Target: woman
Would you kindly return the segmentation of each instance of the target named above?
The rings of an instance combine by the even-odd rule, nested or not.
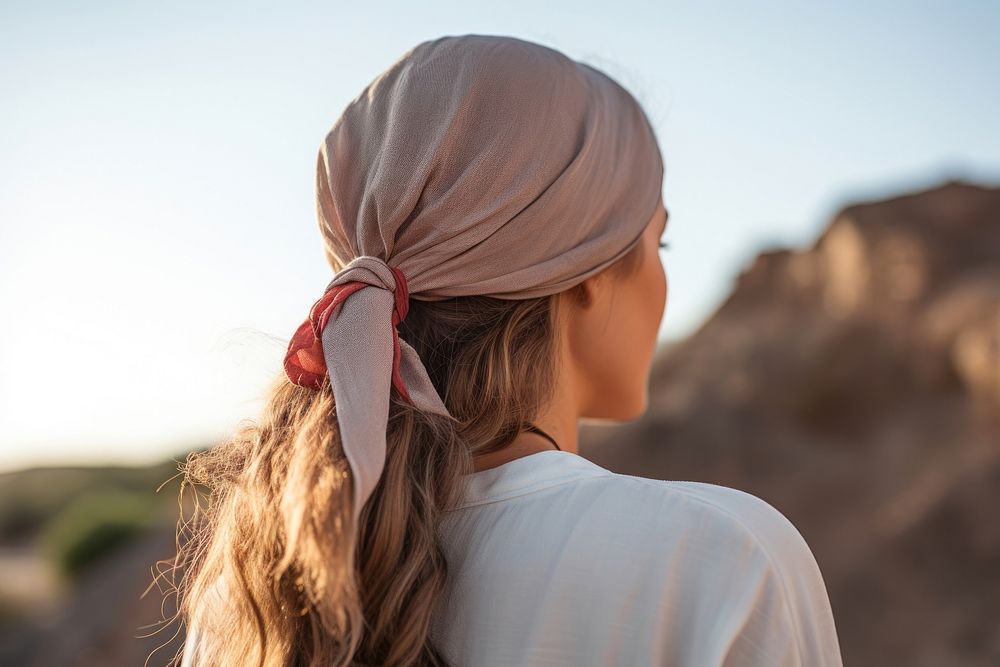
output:
[[[210,451],[187,458],[187,481],[209,488],[212,503],[197,512],[178,556],[180,613],[188,626],[184,665],[841,665],[835,627],[821,574],[805,541],[786,517],[762,500],[739,490],[703,483],[653,480],[612,473],[577,455],[579,419],[630,420],[646,411],[648,377],[666,297],[666,279],[657,248],[668,219],[662,200],[663,163],[653,130],[637,101],[611,78],[548,47],[509,37],[464,34],[424,42],[407,52],[348,105],[319,150],[317,213],[327,258],[336,274],[289,343],[285,363],[261,420]]]

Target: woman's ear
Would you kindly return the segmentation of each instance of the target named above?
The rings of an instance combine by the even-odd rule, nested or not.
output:
[[[606,271],[602,271],[594,275],[590,276],[580,283],[569,289],[567,295],[575,306],[586,309],[592,307],[597,300],[599,291],[605,289],[608,277]]]

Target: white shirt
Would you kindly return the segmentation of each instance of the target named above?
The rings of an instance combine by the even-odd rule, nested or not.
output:
[[[454,667],[645,665],[688,667],[843,667],[837,635],[824,581],[809,547],[792,523],[764,500],[739,490],[707,483],[655,480],[613,473],[571,452],[545,450],[465,476],[464,501],[447,514],[439,532],[449,565],[449,579],[432,622],[431,639]],[[201,664],[194,658],[197,630],[189,628],[182,667]]]
[[[681,667],[789,666],[838,667],[843,666],[832,612],[821,572],[804,538],[786,517],[761,498],[729,487],[690,481],[663,481],[613,473],[571,452],[545,450],[466,476],[465,500],[447,515],[440,534],[449,565],[449,583],[431,625],[431,639],[455,667],[527,666],[666,665]]]

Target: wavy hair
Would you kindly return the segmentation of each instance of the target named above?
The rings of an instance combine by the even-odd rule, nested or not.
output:
[[[562,293],[517,301],[469,295],[437,301],[411,300],[408,315],[398,328],[400,336],[415,348],[454,420],[416,410],[392,391],[387,434],[387,458],[382,478],[355,525],[353,520],[351,474],[342,449],[329,377],[318,392],[292,384],[282,373],[275,379],[258,422],[244,421],[232,437],[210,449],[191,453],[180,463],[182,500],[175,560],[177,612],[189,632],[197,632],[195,664],[324,667],[354,665],[448,665],[443,655],[431,644],[429,633],[435,604],[446,583],[448,567],[436,534],[442,515],[458,501],[462,475],[472,471],[472,456],[504,449],[540,412],[555,392],[562,297],[583,298],[580,284]],[[606,270],[619,277],[632,273],[642,259],[642,240]],[[194,493],[193,514],[185,516],[184,489]],[[183,646],[170,660],[175,666],[183,656]]]

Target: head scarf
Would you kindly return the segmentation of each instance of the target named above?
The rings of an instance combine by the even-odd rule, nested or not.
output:
[[[433,301],[470,294],[513,300],[540,297],[568,289],[623,257],[640,239],[660,200],[664,167],[652,127],[637,101],[612,78],[551,48],[512,37],[462,34],[422,42],[402,55],[349,103],[320,146],[317,168],[317,214],[327,259],[337,273],[289,343],[284,368],[291,382],[318,389],[329,373],[343,449],[353,474],[355,519],[378,483],[384,467],[391,386],[406,401],[427,412],[450,416],[415,350],[397,335],[396,325],[405,318],[410,298]]]

